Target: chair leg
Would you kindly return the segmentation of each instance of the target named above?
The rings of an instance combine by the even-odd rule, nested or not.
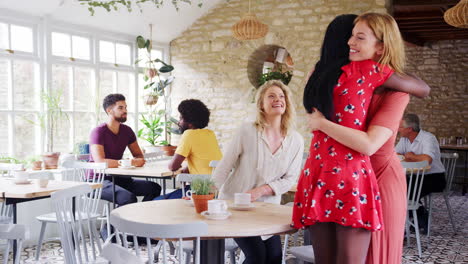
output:
[[[427,231],[427,237],[431,236],[430,235],[431,226],[432,218],[432,207],[433,203],[432,194],[431,192],[428,196],[428,200],[429,210],[428,216]]]
[[[448,211],[450,220],[453,228],[453,230],[456,234],[456,231],[457,233],[455,223],[453,217],[453,215],[449,199],[449,195],[445,193],[443,194]]]
[[[418,254],[421,259],[422,252],[421,247],[420,237],[418,221],[417,216],[416,210],[412,210],[413,214],[413,218],[415,230],[416,240],[417,242]]]
[[[184,254],[185,256],[185,264],[190,264],[191,262],[191,254],[187,251],[186,250]]]
[[[233,250],[230,250],[232,251],[229,251],[230,260],[230,264],[236,264],[236,261],[235,256],[236,256],[235,252],[237,251]]]
[[[289,234],[286,234],[285,236],[283,248],[282,259],[282,264],[285,264],[285,260],[288,244],[289,238]]]
[[[42,222],[41,226],[40,235],[38,241],[36,252],[35,260],[38,261],[39,259],[40,254],[44,237],[45,232],[47,224],[47,222]]]
[[[12,242],[11,240],[7,240],[5,247],[4,258],[3,264],[8,264],[9,256],[10,249],[10,245]]]
[[[20,239],[18,239],[17,242],[17,250],[14,264],[19,264],[20,262],[21,253],[22,249],[22,245],[23,241]]]
[[[408,247],[410,243],[409,244],[410,238],[410,227],[411,223],[409,217],[409,211],[407,211],[406,220],[405,229],[406,227],[406,235],[407,239],[406,243]]]

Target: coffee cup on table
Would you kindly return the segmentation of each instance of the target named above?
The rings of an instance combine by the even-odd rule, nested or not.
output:
[[[131,167],[132,163],[131,165],[131,160],[129,159],[121,159],[123,160],[119,160],[118,163],[120,166],[125,168],[127,167]]]
[[[250,206],[251,202],[251,194],[249,193],[235,193],[234,196],[234,204],[237,206]]]
[[[221,214],[226,214],[227,210],[227,205],[226,201],[222,200],[209,200],[208,203],[208,211],[210,215]]]
[[[45,177],[42,177],[37,180],[37,185],[41,188],[46,188],[48,184],[49,180],[49,179]]]
[[[28,180],[29,174],[25,171],[14,171],[13,174],[14,178],[14,182],[17,183],[26,183]]]

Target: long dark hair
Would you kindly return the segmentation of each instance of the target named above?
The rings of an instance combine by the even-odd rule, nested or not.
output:
[[[316,63],[314,71],[307,83],[304,92],[303,103],[307,112],[311,113],[313,107],[317,108],[327,119],[332,120],[333,110],[333,89],[342,73],[341,67],[349,63],[349,47],[347,43],[351,35],[354,24],[353,23],[357,15],[352,14],[338,15],[329,25],[326,31],[321,49],[321,53],[320,60]]]

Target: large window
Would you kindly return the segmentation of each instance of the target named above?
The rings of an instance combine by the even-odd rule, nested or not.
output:
[[[11,156],[19,158],[40,154],[46,151],[47,126],[41,121],[47,108],[43,96],[60,94],[60,106],[67,116],[58,121],[58,128],[53,135],[54,151],[65,153],[72,152],[75,144],[89,141],[90,131],[98,124],[108,119],[102,108],[102,98],[111,93],[121,93],[127,98],[128,112],[128,119],[126,123],[136,132],[140,126],[138,121],[140,113],[148,110],[143,103],[143,90],[144,82],[141,78],[142,68],[134,65],[135,47],[133,37],[119,36],[115,39],[99,32],[77,31],[66,28],[56,28],[55,25],[61,23],[37,22],[28,24],[3,20],[0,16],[0,135],[0,156]],[[163,49],[154,49],[152,55],[156,58],[163,58]],[[44,26],[38,23],[51,23]],[[41,28],[49,28],[43,32]]]

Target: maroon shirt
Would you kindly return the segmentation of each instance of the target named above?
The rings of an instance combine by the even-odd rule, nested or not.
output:
[[[98,144],[104,146],[105,159],[111,159],[118,160],[122,159],[123,154],[127,146],[132,143],[136,141],[136,136],[132,129],[128,125],[120,124],[119,130],[118,134],[115,134],[108,128],[106,123],[104,123],[93,129],[90,135],[90,145],[94,144]],[[92,154],[90,161],[94,161]]]

